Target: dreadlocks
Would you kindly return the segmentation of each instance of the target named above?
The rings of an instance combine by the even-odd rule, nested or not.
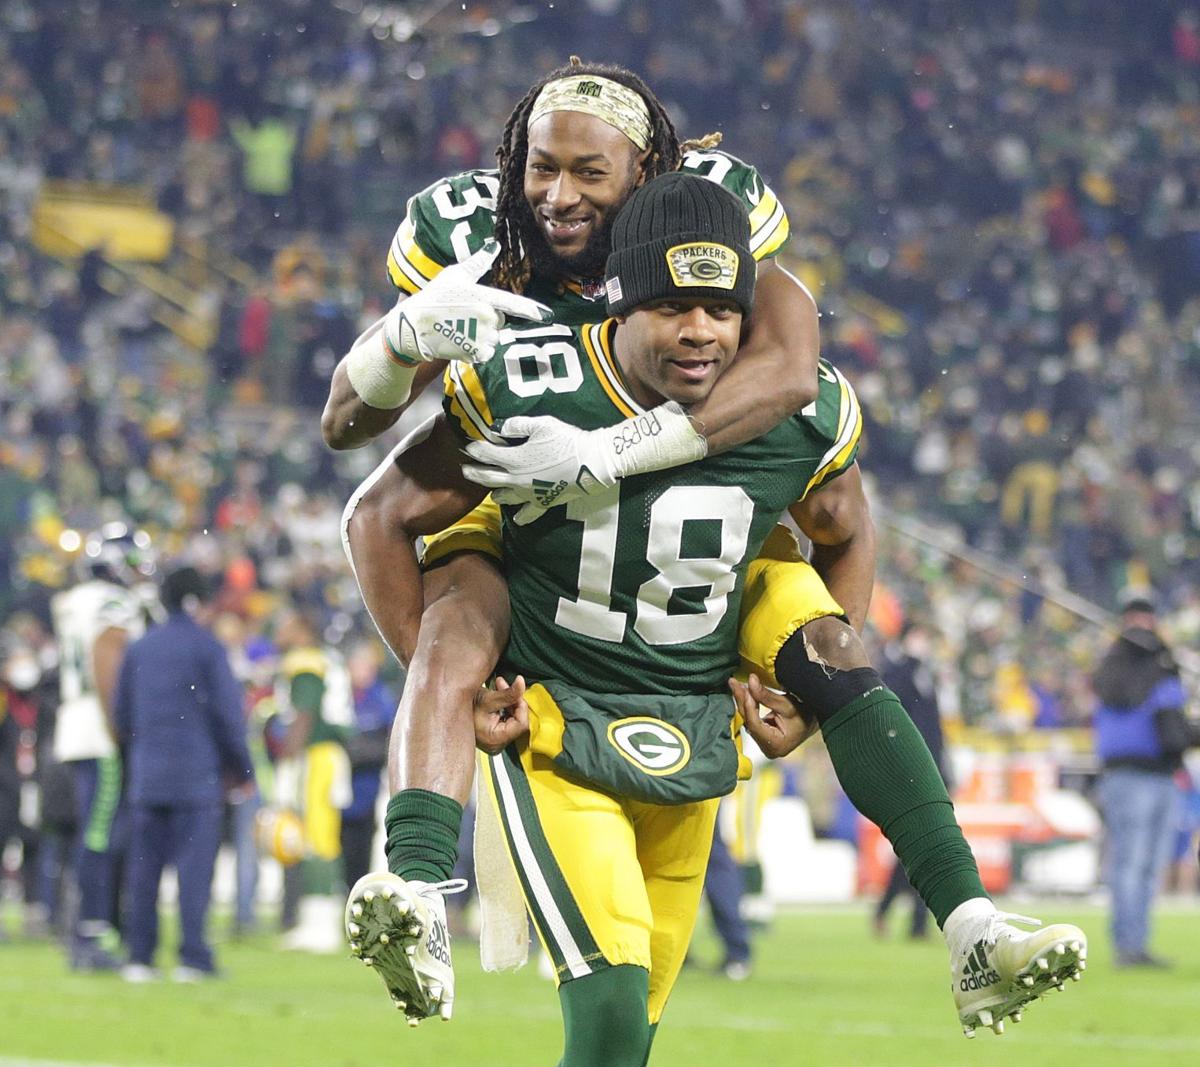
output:
[[[590,74],[617,82],[638,93],[645,102],[651,119],[651,136],[644,168],[646,180],[679,168],[682,157],[681,147],[673,124],[660,101],[638,76],[623,68],[614,65],[583,63],[573,55],[569,64],[553,71],[533,86],[513,110],[505,126],[502,142],[496,152],[499,163],[499,187],[496,202],[496,238],[501,248],[493,267],[493,285],[520,293],[528,283],[532,270],[528,255],[521,244],[522,220],[528,209],[524,192],[524,178],[528,149],[528,119],[534,103],[547,83],[573,75]]]

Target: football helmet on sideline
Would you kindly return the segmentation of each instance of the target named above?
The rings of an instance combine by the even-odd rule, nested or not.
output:
[[[155,576],[157,563],[150,536],[145,530],[132,529],[123,522],[112,521],[87,536],[80,562],[84,577],[105,580],[130,588]]]

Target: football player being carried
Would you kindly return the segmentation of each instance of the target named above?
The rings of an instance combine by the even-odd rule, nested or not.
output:
[[[406,544],[390,560],[399,581],[421,583],[411,539],[429,534],[424,562],[431,578],[463,558],[474,562],[477,600],[503,606],[511,590],[511,634],[501,656],[504,673],[523,679],[484,703],[483,742],[493,751],[486,776],[535,925],[556,967],[567,1030],[566,1064],[594,1062],[600,1037],[619,1028],[629,1042],[604,1061],[642,1064],[694,924],[716,797],[732,788],[740,765],[723,680],[743,661],[757,676],[734,688],[737,709],[767,755],[784,755],[820,726],[846,790],[865,813],[884,826],[948,937],[954,970],[976,978],[954,992],[963,1027],[994,1026],[1081,969],[1087,942],[1074,926],[1022,934],[988,900],[932,759],[900,705],[871,667],[851,624],[862,625],[873,579],[875,546],[855,457],[862,422],[852,388],[834,368],[821,363],[817,401],[749,443],[668,472],[632,476],[528,523],[518,521],[524,503],[485,504],[443,533],[436,533],[484,494],[457,469],[464,437],[472,457],[490,460],[549,412],[589,432],[622,416],[637,423],[664,402],[693,403],[707,396],[731,364],[754,291],[749,224],[736,198],[696,176],[667,175],[640,187],[616,219],[606,290],[612,319],[578,327],[537,325],[513,329],[488,365],[452,364],[446,376],[446,415],[405,442],[380,470],[394,526]],[[389,875],[369,875],[352,890],[347,921],[354,952],[373,964],[411,1020],[444,1007],[453,982],[444,950],[438,886],[404,872],[417,853],[402,821],[389,816]],[[774,522],[786,506],[814,545],[813,567]],[[764,689],[759,676],[788,691],[798,703]]]

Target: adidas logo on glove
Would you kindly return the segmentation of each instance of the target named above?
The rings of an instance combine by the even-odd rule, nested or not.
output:
[[[541,507],[550,507],[553,503],[570,484],[564,480],[553,482],[533,478],[532,485],[534,495]]]
[[[447,320],[437,321],[434,326],[434,331],[462,349],[465,354],[472,359],[479,355],[479,347],[474,343],[477,332],[477,319],[460,320],[455,321]]]

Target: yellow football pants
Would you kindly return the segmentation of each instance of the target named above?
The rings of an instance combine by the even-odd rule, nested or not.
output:
[[[580,784],[559,773],[550,760],[522,744],[485,759],[485,780],[539,938],[554,966],[558,982],[586,976],[603,967],[630,964],[649,970],[649,1022],[658,1022],[683,963],[697,917],[719,800],[712,799],[685,805],[660,806],[624,799]],[[541,686],[533,686],[525,696],[532,709],[542,715],[556,715],[551,697]]]

